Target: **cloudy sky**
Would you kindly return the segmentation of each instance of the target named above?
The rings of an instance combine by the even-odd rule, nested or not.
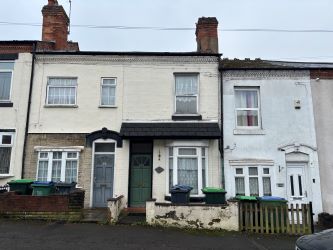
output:
[[[224,57],[235,58],[258,58],[278,60],[303,61],[333,61],[333,0],[173,0],[72,0],[72,9],[71,22],[73,26],[69,39],[79,42],[81,50],[120,51],[196,51],[195,33],[195,23],[200,16],[215,16],[219,21],[219,41],[220,51]],[[48,0],[0,0],[1,4],[0,13],[0,40],[36,40],[41,38],[41,27],[30,24],[42,24],[41,8]],[[183,30],[129,29],[99,28],[89,28],[85,25],[107,26],[182,28],[190,28]],[[227,31],[231,29],[268,29],[291,30],[326,30],[326,32],[281,32]],[[69,0],[58,0],[59,4],[63,5],[67,12],[69,9]],[[11,23],[24,23],[29,25],[15,25]],[[85,27],[77,27],[81,24]]]

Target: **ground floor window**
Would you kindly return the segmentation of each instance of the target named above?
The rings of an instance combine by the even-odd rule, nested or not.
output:
[[[272,196],[271,185],[271,170],[269,167],[257,166],[253,166],[249,167],[245,166],[236,166],[235,169],[235,192],[236,196],[238,195],[263,196]]]
[[[71,182],[77,182],[77,172],[78,168],[79,152],[73,151],[40,151],[38,154],[37,179],[38,181]]]
[[[11,133],[0,132],[0,174],[9,174],[10,169],[10,165],[12,149],[14,140],[13,139],[14,135],[15,134]]]
[[[202,194],[201,189],[206,186],[207,182],[207,148],[203,147],[169,147],[169,188],[177,184],[190,186],[194,189],[190,193],[194,195]]]

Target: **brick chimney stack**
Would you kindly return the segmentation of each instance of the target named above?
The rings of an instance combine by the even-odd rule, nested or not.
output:
[[[202,53],[219,53],[218,46],[218,22],[216,18],[214,17],[202,17],[198,19],[198,23],[196,25],[196,34],[197,48],[197,52]]]
[[[49,41],[55,42],[55,50],[67,50],[68,46],[68,31],[69,19],[63,7],[59,5],[57,0],[48,0],[48,4],[43,7],[42,11],[43,17],[42,40],[44,41],[51,42]]]

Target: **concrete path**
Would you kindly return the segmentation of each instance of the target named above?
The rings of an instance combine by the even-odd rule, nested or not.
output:
[[[50,250],[55,249],[59,250],[68,249],[152,249],[215,249],[227,249],[265,250],[270,249],[275,250],[285,250],[294,249],[294,243],[297,237],[251,235],[239,233],[208,232],[206,231],[189,231],[174,229],[156,228],[145,226],[133,226],[121,225],[113,226],[109,225],[87,224],[73,224],[51,223],[31,221],[16,221],[0,220],[0,249],[8,250],[15,249],[31,249],[36,250],[43,249]]]

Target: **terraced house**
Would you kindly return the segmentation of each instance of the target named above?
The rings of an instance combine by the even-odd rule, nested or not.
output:
[[[31,110],[27,143],[24,176],[44,181],[76,181],[86,192],[85,206],[90,207],[106,207],[108,198],[124,195],[127,207],[144,207],[146,200],[153,197],[163,201],[169,197],[169,188],[176,183],[188,184],[193,187],[192,198],[199,200],[203,198],[201,188],[208,186],[221,186],[219,140],[221,135],[219,125],[219,87],[220,81],[218,68],[220,56],[217,52],[217,19],[201,18],[197,27],[198,52],[181,53],[111,52],[50,52],[36,53]],[[203,30],[211,29],[215,33],[211,42],[209,37],[202,35]],[[210,49],[211,44],[215,44],[214,52]]]
[[[26,142],[27,122],[29,115],[31,97],[30,92],[32,85],[32,74],[34,62],[34,53],[37,51],[54,51],[58,50],[65,51],[79,51],[78,43],[67,41],[67,32],[69,20],[62,6],[58,6],[57,1],[51,1],[42,9],[43,17],[43,25],[42,40],[6,41],[0,41],[0,185],[4,185],[11,179],[18,179],[22,177],[22,169],[24,158],[24,147]]]
[[[217,18],[199,18],[196,28],[197,52],[113,52],[79,51],[78,43],[68,42],[68,16],[56,0],[49,0],[43,11],[43,30],[42,41],[0,41],[0,186],[12,179],[29,178],[44,181],[77,182],[77,186],[85,189],[85,207],[106,207],[108,198],[123,197],[123,207],[135,211],[143,211],[147,200],[154,198],[159,202],[170,200],[170,187],[178,183],[192,186],[191,201],[201,202],[204,196],[201,189],[205,187],[225,187],[228,199],[238,195],[255,196],[281,196],[293,205],[312,202],[315,215],[323,211],[332,213],[331,191],[330,126],[332,122],[328,114],[332,106],[329,95],[333,68],[332,64],[279,62],[259,60],[221,60],[218,48]]]
[[[328,148],[328,142],[324,137],[328,130],[329,119],[323,115],[323,111],[331,107],[323,92],[330,90],[325,72],[330,72],[331,64],[315,63],[305,63],[256,60],[232,60],[224,59],[221,66],[223,77],[223,102],[224,164],[226,180],[225,185],[231,196],[241,195],[262,196],[272,195],[285,198],[289,204],[305,204],[312,202],[316,221],[317,215],[323,211],[330,211],[330,193],[328,177],[330,172],[328,165],[330,158],[324,155]],[[316,74],[324,79],[311,80]]]

